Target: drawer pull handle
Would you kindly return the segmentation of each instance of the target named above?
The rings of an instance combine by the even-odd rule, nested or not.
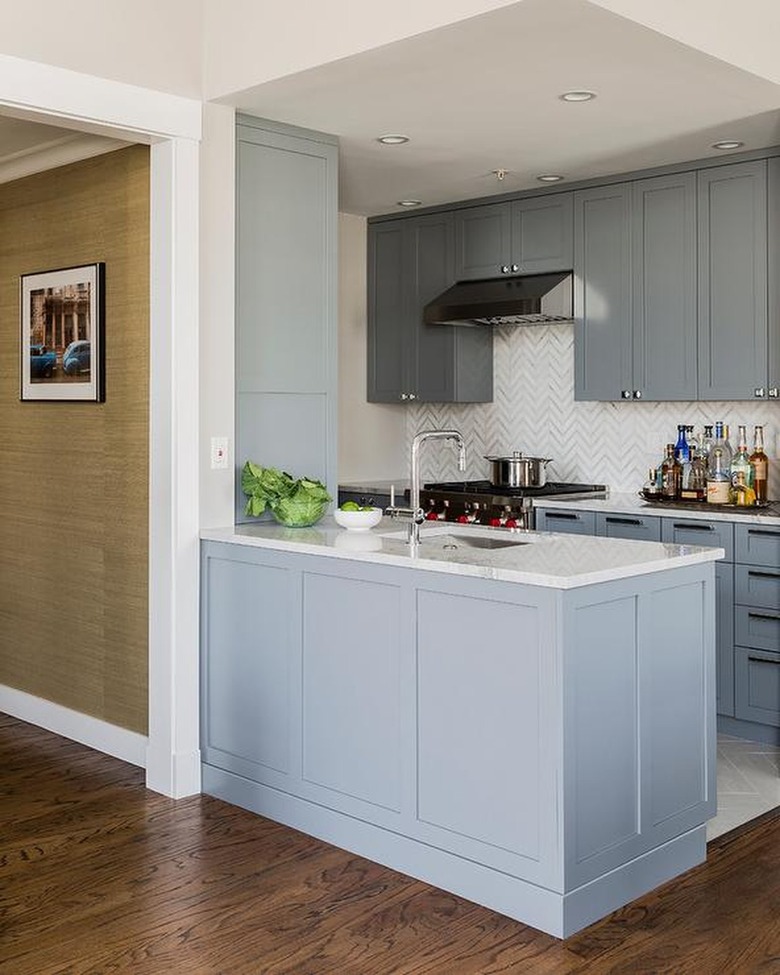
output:
[[[759,656],[751,654],[748,654],[747,658],[749,662],[750,661],[762,663],[780,664],[780,660],[774,657],[764,656]]]
[[[774,615],[762,613],[754,612],[748,612],[748,617],[753,619],[770,621],[771,622],[780,622],[780,615]]]
[[[714,526],[709,524],[681,523],[674,523],[673,525],[674,529],[698,531],[703,532],[711,532],[715,531]]]
[[[552,520],[556,519],[563,520],[579,520],[579,516],[575,513],[545,513],[545,518],[548,520]]]
[[[748,534],[757,536],[768,537],[772,538],[776,540],[780,540],[780,532],[768,530],[754,529],[748,529]]]
[[[758,578],[765,578],[780,581],[780,574],[767,571],[749,570],[748,575],[749,577]]]
[[[620,524],[634,526],[643,526],[643,523],[641,519],[634,518],[608,517],[606,519],[606,523],[613,524]]]

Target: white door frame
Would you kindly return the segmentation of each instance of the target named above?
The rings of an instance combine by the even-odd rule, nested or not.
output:
[[[199,629],[198,368],[198,276],[199,146],[202,112],[201,102],[0,54],[0,113],[151,145],[151,240],[149,514],[149,729],[146,753],[146,779],[148,788],[176,798],[200,792],[198,644]]]

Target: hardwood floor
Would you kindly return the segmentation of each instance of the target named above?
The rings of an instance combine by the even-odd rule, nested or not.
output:
[[[773,975],[780,972],[780,818],[769,813],[759,825],[720,837],[710,844],[708,862],[565,942],[205,795],[175,802],[145,790],[140,770],[0,714],[0,972],[4,975],[84,975],[102,973],[225,975],[509,975],[672,973],[679,975]]]

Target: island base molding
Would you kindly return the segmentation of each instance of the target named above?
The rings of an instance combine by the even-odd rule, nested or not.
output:
[[[565,894],[550,890],[309,801],[279,791],[217,768],[203,765],[203,789],[208,794],[454,894],[563,940],[622,906],[706,860],[706,826],[700,826],[624,864],[605,875]]]

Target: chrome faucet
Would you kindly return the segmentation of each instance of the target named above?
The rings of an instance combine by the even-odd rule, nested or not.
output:
[[[456,430],[429,430],[418,433],[413,440],[411,450],[411,475],[410,506],[406,508],[396,506],[392,496],[390,505],[384,513],[392,517],[403,517],[409,519],[408,541],[410,545],[417,545],[420,540],[420,527],[425,519],[424,513],[420,505],[420,485],[419,452],[423,442],[433,439],[444,439],[456,441],[459,451],[458,467],[460,471],[464,471],[466,466],[466,452],[465,443],[461,434]]]

